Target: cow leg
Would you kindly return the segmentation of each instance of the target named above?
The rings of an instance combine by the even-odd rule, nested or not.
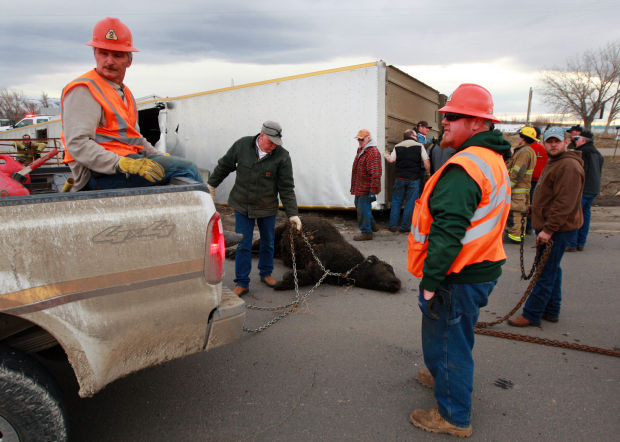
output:
[[[301,286],[313,285],[320,279],[321,275],[315,270],[317,266],[310,266],[304,269],[298,269],[297,274],[298,280],[298,284],[301,288]],[[293,271],[289,271],[284,274],[282,281],[279,281],[274,288],[276,290],[290,290],[295,288]]]

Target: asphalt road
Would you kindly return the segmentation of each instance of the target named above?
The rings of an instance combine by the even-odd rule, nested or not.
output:
[[[260,334],[247,334],[231,345],[139,372],[115,382],[91,399],[78,399],[75,384],[65,383],[73,439],[80,441],[221,441],[238,440],[275,441],[325,440],[336,441],[437,440],[452,438],[423,432],[410,424],[407,417],[414,408],[435,406],[432,392],[415,382],[415,374],[423,364],[420,337],[421,315],[417,307],[417,280],[406,271],[406,236],[382,230],[369,242],[356,244],[364,254],[375,254],[392,264],[403,283],[403,290],[394,295],[355,288],[324,286],[316,289],[298,311]],[[477,335],[474,353],[476,364],[473,400],[473,440],[529,441],[533,439],[556,441],[586,440],[615,441],[620,433],[620,358]],[[496,329],[620,350],[618,283],[620,248],[620,228],[608,221],[600,232],[592,232],[585,252],[565,254],[561,321],[522,330],[503,324]],[[503,274],[479,320],[492,320],[511,310],[527,286],[519,277],[518,246],[507,245],[508,260]],[[275,292],[260,283],[255,272],[250,294],[245,297],[247,303],[272,306],[288,302],[294,293]],[[247,327],[255,327],[271,317],[266,313],[248,312]],[[232,287],[234,264],[227,261],[225,283]],[[533,238],[527,237],[526,264],[531,263]],[[273,275],[278,276],[286,270],[279,265]],[[344,234],[349,240],[355,232],[350,229]]]

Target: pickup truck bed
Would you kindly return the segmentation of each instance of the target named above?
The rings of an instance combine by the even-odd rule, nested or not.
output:
[[[229,343],[239,338],[245,315],[244,302],[229,290],[222,287],[224,248],[222,224],[207,189],[203,184],[180,180],[166,186],[70,193],[56,193],[70,174],[63,168],[39,168],[31,176],[33,183],[43,183],[32,196],[0,198],[0,346],[22,354],[32,354],[59,345],[63,348],[74,371],[80,387],[79,393],[83,398],[92,395],[116,379],[143,368]],[[0,405],[0,433],[2,426],[4,404]],[[0,360],[0,383],[7,382],[2,376],[2,360]],[[0,388],[0,404],[7,399]],[[12,428],[22,428],[16,422]]]

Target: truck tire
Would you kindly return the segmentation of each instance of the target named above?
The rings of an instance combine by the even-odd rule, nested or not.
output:
[[[66,441],[68,437],[66,420],[60,391],[54,380],[44,367],[33,358],[23,353],[0,344],[0,440],[25,442],[34,441]]]

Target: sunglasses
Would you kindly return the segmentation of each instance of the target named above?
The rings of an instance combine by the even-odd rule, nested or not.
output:
[[[362,141],[366,139],[366,137],[361,137],[363,138],[357,138],[358,141]]]
[[[444,113],[444,118],[448,121],[452,122],[456,121],[460,119],[469,118],[475,118],[474,116],[461,114],[455,113]]]

